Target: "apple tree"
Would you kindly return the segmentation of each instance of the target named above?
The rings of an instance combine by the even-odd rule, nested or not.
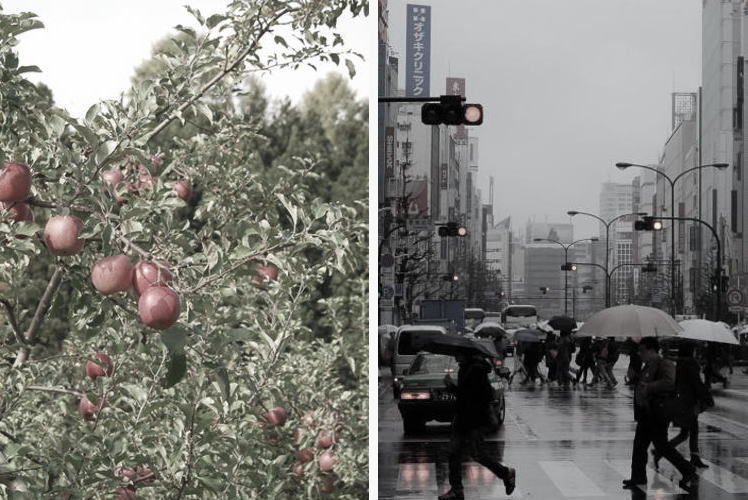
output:
[[[46,88],[28,81],[26,74],[40,69],[22,62],[17,49],[20,34],[44,26],[33,13],[0,13],[0,232],[0,493],[15,498],[363,498],[368,490],[367,251],[366,199],[344,204],[316,197],[310,186],[327,180],[315,169],[318,159],[300,154],[270,168],[263,162],[266,142],[248,110],[238,106],[247,75],[330,60],[354,70],[353,58],[335,27],[340,15],[366,15],[369,5],[358,0],[230,1],[225,12],[207,17],[191,8],[196,26],[178,26],[171,51],[161,56],[158,76],[140,81],[118,99],[94,104],[81,120],[54,106]],[[201,123],[196,132],[158,141],[166,128]],[[321,298],[314,291],[330,281],[346,284]],[[317,327],[334,333],[319,339]],[[309,322],[310,310],[325,312]]]

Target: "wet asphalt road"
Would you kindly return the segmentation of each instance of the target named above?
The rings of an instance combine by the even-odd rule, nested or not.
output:
[[[492,450],[503,463],[517,468],[517,488],[510,498],[505,494],[503,483],[478,464],[466,462],[463,471],[466,500],[520,498],[544,500],[567,499],[667,499],[684,498],[712,500],[733,499],[748,499],[748,376],[742,373],[743,367],[735,367],[729,389],[713,386],[716,407],[701,414],[699,442],[702,458],[712,466],[701,470],[698,491],[687,493],[677,487],[680,475],[666,459],[661,461],[659,474],[654,471],[650,458],[647,490],[621,490],[621,481],[630,475],[631,445],[635,428],[632,406],[633,391],[622,384],[628,358],[622,355],[614,371],[621,384],[612,391],[601,387],[571,390],[545,386],[524,387],[515,382],[506,394],[507,414],[503,427],[487,438]],[[434,499],[449,488],[447,462],[449,426],[431,422],[423,433],[404,436],[401,419],[390,388],[391,380],[388,369],[382,368],[379,380],[379,499]],[[688,458],[687,442],[678,448]],[[677,429],[670,429],[670,437],[675,436]]]

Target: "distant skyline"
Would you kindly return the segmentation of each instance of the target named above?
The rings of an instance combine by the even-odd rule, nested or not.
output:
[[[152,45],[174,31],[173,27],[178,24],[194,26],[196,22],[183,6],[187,4],[200,10],[205,17],[223,10],[228,0],[163,0],[156,2],[144,0],[131,0],[127,2],[94,2],[83,0],[48,1],[40,0],[3,0],[2,5],[5,13],[34,12],[45,25],[44,29],[36,30],[22,34],[17,48],[22,65],[37,65],[43,73],[28,74],[29,80],[43,82],[52,89],[56,104],[76,116],[82,116],[91,105],[103,99],[116,98],[129,87],[135,68],[151,57]],[[369,98],[371,84],[369,80],[376,64],[375,47],[370,41],[372,30],[367,28],[369,19],[346,16],[339,24],[347,47],[364,55],[366,62],[355,59],[357,74],[350,83],[360,98]],[[348,76],[346,67],[339,68],[331,63],[319,63],[317,72],[308,67],[297,70],[280,70],[261,77],[270,95],[276,98],[288,96],[295,102],[321,78],[329,72],[336,71]]]
[[[696,92],[701,82],[701,2],[677,0],[609,0],[603,3],[596,0],[467,0],[455,2],[389,0],[390,43],[404,61],[405,13],[406,3],[432,5],[431,95],[444,94],[447,77],[465,77],[468,101],[482,103],[486,112],[484,124],[469,131],[480,139],[478,187],[487,203],[489,176],[495,177],[494,220],[498,221],[511,215],[513,229],[522,229],[533,216],[538,222],[569,223],[568,209],[597,213],[602,182],[628,183],[643,170],[632,168],[622,174],[615,167],[615,162],[656,163],[671,130],[671,92]],[[598,227],[593,218],[574,218],[575,238],[598,236]],[[401,60],[400,87],[404,84],[404,68]]]

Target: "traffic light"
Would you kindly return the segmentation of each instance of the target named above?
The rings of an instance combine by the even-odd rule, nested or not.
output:
[[[642,221],[637,220],[634,224],[634,229],[638,231],[649,231],[658,230],[662,229],[662,222],[658,220],[654,220],[654,217],[650,216],[644,216]]]
[[[467,229],[463,226],[456,222],[448,222],[447,224],[439,227],[438,230],[438,235],[441,237],[449,237],[458,236],[463,237],[467,235]]]
[[[550,290],[550,288],[548,287],[540,287],[540,290],[543,295],[547,294]]]
[[[451,281],[455,282],[459,280],[459,276],[458,275],[454,273],[450,273],[450,274],[445,275],[441,278],[445,281]]]
[[[718,278],[715,276],[711,276],[710,279],[710,284],[711,290],[715,292],[717,291],[718,283]]]
[[[571,263],[567,263],[561,266],[561,270],[566,271],[576,271],[577,268],[576,265],[575,265]]]
[[[438,125],[442,124],[451,125],[481,125],[483,120],[483,109],[481,104],[463,104],[461,95],[442,95],[438,103],[427,103],[422,106],[421,115],[422,123],[429,125]]]

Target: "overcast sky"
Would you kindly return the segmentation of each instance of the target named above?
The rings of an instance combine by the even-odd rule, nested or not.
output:
[[[389,0],[391,44],[405,61],[405,12],[407,3],[432,5],[431,95],[444,94],[446,76],[465,77],[468,101],[483,103],[486,117],[483,125],[470,130],[480,138],[480,162],[479,185],[487,202],[489,176],[495,176],[495,215],[498,220],[511,214],[514,229],[522,228],[530,216],[540,221],[568,222],[567,210],[598,212],[600,185],[604,181],[629,182],[636,172],[620,173],[614,166],[615,162],[656,163],[671,128],[671,92],[696,92],[701,81],[701,1],[691,0],[465,0],[454,2]],[[598,233],[593,219],[576,217],[575,237],[589,237]],[[404,67],[401,62],[401,88],[404,83]]]
[[[223,10],[228,0],[129,0],[125,2],[110,0],[3,0],[2,5],[6,13],[29,11],[36,13],[46,28],[21,35],[18,49],[21,65],[38,65],[42,70],[42,74],[29,74],[31,80],[44,82],[53,89],[56,104],[80,117],[93,104],[102,99],[115,98],[128,87],[135,68],[150,56],[153,43],[165,37],[177,23],[194,27],[195,22],[183,5],[188,4],[200,10],[205,17]],[[370,64],[357,61],[357,75],[351,83],[360,97],[368,98],[370,85],[369,66],[375,63],[375,44],[370,41],[372,30],[363,29],[369,23],[364,17],[353,20],[349,18],[340,24],[347,47],[364,54]],[[328,72],[338,70],[334,65],[319,64],[319,74],[310,69],[281,71],[263,78],[270,93],[275,96],[289,96],[295,101],[321,77]]]

